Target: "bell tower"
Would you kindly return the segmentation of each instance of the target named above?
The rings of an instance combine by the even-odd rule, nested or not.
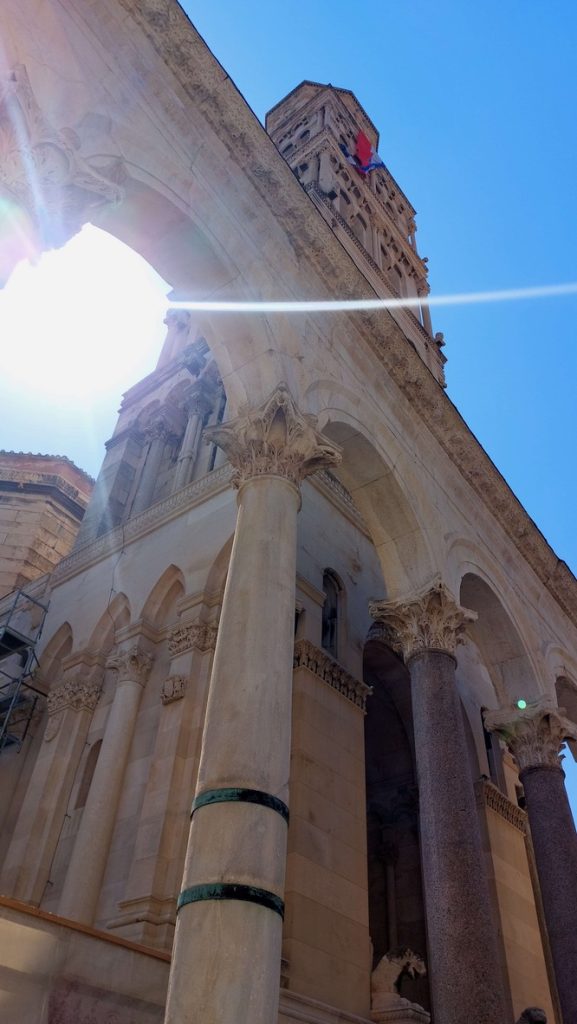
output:
[[[265,124],[268,133],[321,213],[380,298],[418,299],[418,305],[390,310],[392,315],[439,383],[445,385],[444,372],[443,335],[433,333],[427,298],[429,291],[427,261],[419,256],[416,244],[415,210],[377,154],[379,133],[351,91],[327,85],[304,81],[267,113]]]

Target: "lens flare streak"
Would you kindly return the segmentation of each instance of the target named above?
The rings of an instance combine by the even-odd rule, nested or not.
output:
[[[239,313],[295,313],[346,312],[419,308],[423,305],[433,307],[504,302],[564,296],[577,295],[577,281],[563,284],[462,293],[435,296],[431,295],[424,299],[420,297],[386,298],[343,300],[279,301],[230,301],[208,300],[169,300],[169,308],[198,312]]]

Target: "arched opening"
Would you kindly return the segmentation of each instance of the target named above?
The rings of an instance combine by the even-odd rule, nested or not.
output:
[[[394,468],[388,465],[370,440],[353,425],[338,419],[331,419],[331,414],[326,412],[320,417],[323,433],[342,447],[342,462],[334,469],[334,475],[342,482],[365,521],[383,571],[386,593],[378,596],[391,598],[403,597],[420,588],[435,575],[435,563],[422,522],[425,515],[420,506],[426,501],[417,480],[411,480],[411,503],[401,482],[400,473],[401,457]],[[428,509],[429,516],[433,516],[433,510]]]
[[[373,949],[373,967],[389,952],[402,947],[411,949],[427,962],[425,914],[422,885],[419,837],[417,779],[415,762],[411,694],[409,673],[403,662],[379,637],[376,626],[369,635],[364,652],[364,681],[373,687],[373,693],[368,701],[365,722],[365,745],[369,914],[369,926]],[[402,996],[427,1008],[431,1004],[426,976],[402,980]]]
[[[469,572],[462,577],[460,592],[460,601],[463,606],[476,612],[478,617],[468,631],[482,658],[491,679],[497,700],[500,704],[510,704],[519,699],[534,699],[540,695],[534,671],[519,632],[495,591],[479,575]]]
[[[342,586],[333,570],[327,569],[323,574],[323,590],[325,594],[325,600],[322,608],[321,637],[321,646],[338,661],[339,641],[339,636],[341,625],[341,604]]]

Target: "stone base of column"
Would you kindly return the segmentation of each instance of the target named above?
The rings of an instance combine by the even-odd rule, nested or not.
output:
[[[371,1020],[376,1024],[430,1024],[431,1015],[419,1005],[411,1002],[395,994],[391,994],[384,999],[380,999],[380,1006],[371,1011]]]

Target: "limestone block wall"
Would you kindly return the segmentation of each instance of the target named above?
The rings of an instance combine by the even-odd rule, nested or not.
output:
[[[51,571],[72,548],[92,490],[93,480],[65,457],[37,455],[0,451],[0,597],[42,575]]]

